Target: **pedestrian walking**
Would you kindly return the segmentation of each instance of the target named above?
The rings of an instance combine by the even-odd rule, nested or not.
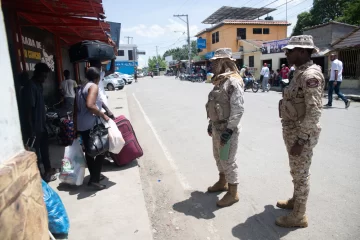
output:
[[[328,85],[328,103],[324,106],[328,107],[332,107],[333,96],[333,92],[335,89],[335,93],[339,96],[338,97],[343,100],[345,104],[345,108],[348,108],[350,105],[350,100],[349,100],[340,92],[340,88],[342,81],[343,64],[342,61],[338,60],[338,58],[336,54],[331,54],[330,58],[332,62],[330,71],[330,77]]]
[[[73,111],[74,107],[75,95],[75,91],[77,87],[77,85],[76,81],[72,80],[70,77],[70,72],[69,70],[65,70],[64,73],[64,77],[66,79],[61,82],[61,90],[64,97],[64,101],[65,107],[67,110],[68,111]]]
[[[283,227],[308,227],[308,220],[306,214],[306,206],[310,189],[309,181],[310,173],[310,167],[314,148],[318,142],[321,129],[319,121],[321,115],[322,103],[322,93],[325,82],[320,66],[314,64],[311,60],[311,55],[320,51],[313,43],[312,36],[303,35],[291,37],[287,46],[283,48],[287,57],[288,62],[296,66],[293,79],[289,85],[283,90],[283,98],[279,104],[279,114],[281,118],[283,135],[284,140],[289,158],[290,172],[292,176],[294,188],[293,197],[288,200],[281,200],[277,202],[277,207],[285,209],[293,209],[289,215],[276,218],[276,225]]]
[[[267,68],[267,63],[264,63],[264,65],[260,73],[260,74],[262,77],[262,92],[265,92],[268,88],[268,82],[270,74],[270,71],[268,67]]]
[[[227,207],[239,201],[237,186],[239,184],[238,167],[236,156],[238,145],[238,140],[241,127],[240,123],[244,110],[244,84],[242,79],[239,74],[239,71],[235,64],[235,60],[231,58],[232,54],[231,49],[227,48],[222,48],[215,51],[214,57],[211,59],[212,63],[212,70],[215,75],[212,80],[214,87],[208,96],[208,101],[206,105],[207,117],[210,119],[207,131],[213,142],[213,153],[219,173],[219,180],[212,186],[208,188],[208,192],[216,192],[227,191],[224,197],[216,203],[220,207]],[[226,160],[220,158],[220,154],[225,145],[229,146],[228,155]]]

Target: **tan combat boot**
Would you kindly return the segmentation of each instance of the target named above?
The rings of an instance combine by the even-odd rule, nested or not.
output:
[[[225,207],[230,206],[235,203],[239,201],[239,197],[237,191],[237,184],[227,184],[229,185],[229,189],[228,191],[222,199],[217,202],[217,206],[220,207]]]
[[[293,197],[287,200],[281,200],[277,201],[277,202],[276,206],[283,209],[292,209],[294,208],[295,196],[293,196]]]
[[[286,216],[281,216],[276,219],[276,225],[287,228],[296,227],[301,227],[303,228],[308,227],[308,220],[306,214],[305,215],[306,209],[306,204],[298,203],[300,202],[295,202],[293,211],[288,215]]]
[[[209,187],[208,188],[208,192],[218,192],[227,191],[228,189],[228,184],[225,178],[225,174],[223,173],[219,173],[219,179],[213,186]]]

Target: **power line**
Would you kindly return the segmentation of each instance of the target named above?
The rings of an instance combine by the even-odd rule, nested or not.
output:
[[[295,7],[309,0],[304,0],[299,3],[291,7]],[[285,12],[285,10],[279,13],[276,14],[278,15]]]
[[[190,0],[185,0],[183,3],[175,12],[177,12]]]

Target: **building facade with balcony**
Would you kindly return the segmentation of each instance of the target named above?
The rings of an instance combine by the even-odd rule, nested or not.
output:
[[[239,52],[239,47],[243,45],[241,45],[241,40],[255,40],[266,41],[283,39],[287,37],[287,26],[291,25],[286,21],[264,20],[223,20],[223,21],[210,28],[206,28],[195,35],[196,37],[206,39],[206,48],[199,54],[204,55],[210,52],[212,52],[219,48],[228,47],[226,48],[231,48],[233,52]]]
[[[245,20],[238,19],[234,20],[224,20],[210,28],[205,29],[196,34],[196,37],[206,39],[206,48],[201,51],[198,55],[204,55],[205,59],[210,59],[213,55],[215,50],[219,48],[231,48],[233,52],[233,57],[238,60],[236,61],[239,68],[244,64],[248,65],[257,76],[260,66],[260,61],[262,42],[264,41],[279,40],[287,37],[287,27],[291,24],[286,21],[266,20]]]

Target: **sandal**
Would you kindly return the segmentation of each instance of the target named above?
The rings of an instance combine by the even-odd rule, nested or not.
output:
[[[48,183],[56,180],[57,178],[57,176],[52,174],[45,174],[44,179],[44,181]]]
[[[89,181],[88,186],[90,186],[94,188],[99,191],[105,189],[106,189],[106,185],[104,185],[99,183],[91,182],[90,182]]]

